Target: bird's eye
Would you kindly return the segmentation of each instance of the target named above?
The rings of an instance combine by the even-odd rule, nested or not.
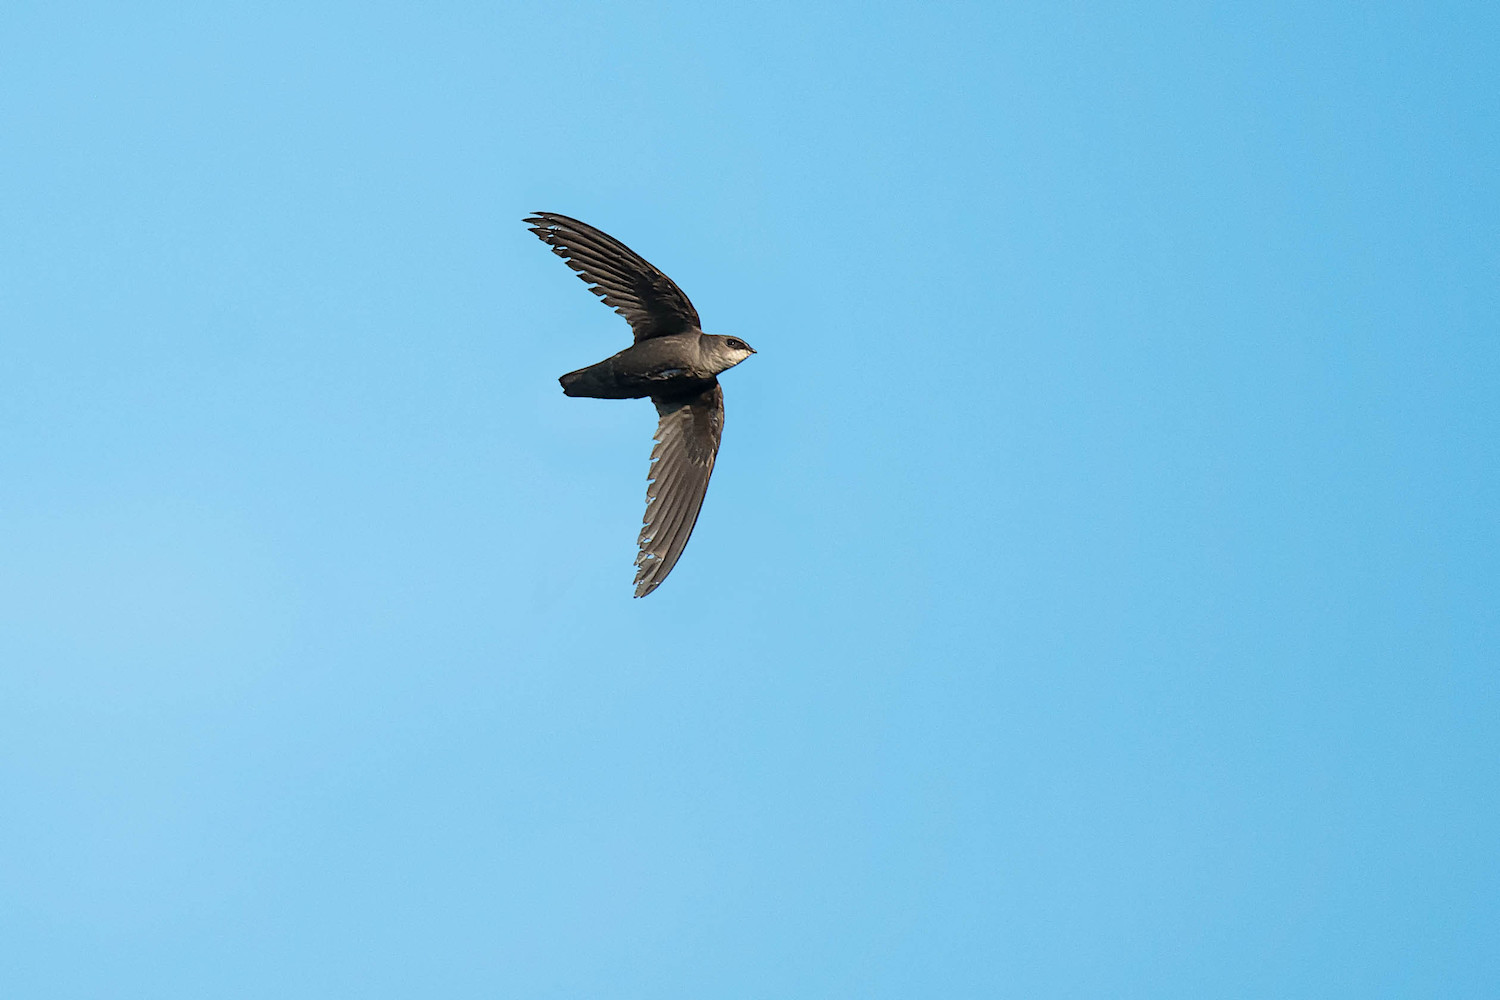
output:
[[[736,338],[728,338],[726,342],[727,346],[733,349],[740,350],[746,349],[747,345],[742,341]]]

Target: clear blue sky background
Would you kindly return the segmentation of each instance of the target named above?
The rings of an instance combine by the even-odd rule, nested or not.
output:
[[[5,998],[1062,998],[1493,998],[1500,979],[1500,474],[1500,10],[1493,3],[801,5],[349,4],[69,4],[9,0],[0,12],[0,987]],[[620,237],[684,285],[711,331],[743,336],[761,352],[724,378],[729,414],[720,464],[692,546],[660,592],[635,602],[629,588],[654,415],[648,403],[564,399],[554,378],[624,347],[629,333],[519,222],[535,208],[571,213]]]

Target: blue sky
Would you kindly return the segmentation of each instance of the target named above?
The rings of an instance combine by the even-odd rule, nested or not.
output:
[[[1500,974],[1500,632],[1498,14],[1489,4],[1074,5],[47,4],[19,1],[0,10],[0,988],[15,998],[413,997],[1490,997]],[[713,486],[687,555],[656,595],[632,601],[630,583],[654,416],[648,403],[564,399],[554,379],[626,346],[628,331],[519,222],[537,208],[575,215],[621,238],[683,285],[711,331],[745,337],[761,353],[724,377],[728,423]]]

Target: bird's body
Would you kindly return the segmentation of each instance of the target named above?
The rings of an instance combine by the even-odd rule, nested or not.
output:
[[[669,278],[617,240],[577,220],[552,213],[539,213],[526,219],[532,230],[575,270],[592,290],[629,321],[636,339],[630,347],[594,365],[559,377],[566,395],[614,399],[651,397],[659,416],[648,487],[647,508],[639,539],[635,596],[642,597],[652,592],[672,570],[694,528],[714,465],[723,427],[723,396],[716,376],[756,353],[738,338],[703,333],[693,304]]]
[[[602,398],[637,398],[700,392],[714,382],[718,374],[747,357],[750,351],[738,352],[724,347],[721,342],[733,339],[705,334],[697,329],[643,340],[599,363],[560,377],[566,395]]]

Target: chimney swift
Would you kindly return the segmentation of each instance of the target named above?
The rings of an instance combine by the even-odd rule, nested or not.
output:
[[[703,333],[696,310],[683,292],[662,272],[614,238],[573,218],[541,211],[525,219],[532,231],[572,268],[594,293],[629,323],[635,336],[632,346],[596,364],[559,377],[565,395],[613,399],[650,397],[659,415],[648,480],[647,505],[638,542],[634,597],[641,598],[653,592],[674,568],[694,528],[711,475],[723,428],[723,395],[716,376],[757,352],[739,338]]]

